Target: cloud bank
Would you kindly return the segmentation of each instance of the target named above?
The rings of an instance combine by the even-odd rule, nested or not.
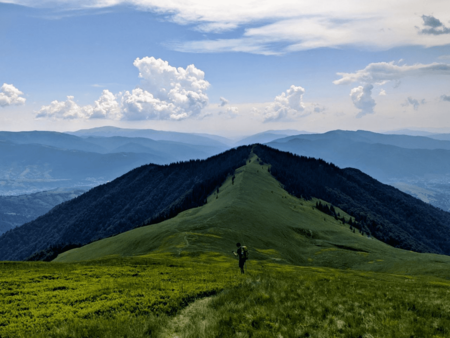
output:
[[[134,66],[139,70],[140,85],[135,89],[121,93],[113,94],[108,90],[104,90],[100,98],[91,105],[79,106],[74,100],[74,96],[68,96],[66,101],[53,101],[50,105],[42,107],[37,114],[36,118],[71,119],[102,119],[125,120],[179,120],[199,115],[204,107],[208,104],[208,97],[206,91],[210,85],[204,78],[205,73],[191,64],[185,69],[181,67],[177,68],[170,66],[167,61],[150,57],[145,57],[141,59],[137,58],[134,62]]]
[[[40,6],[87,10],[122,5],[132,6],[138,10],[155,12],[172,21],[181,25],[190,25],[196,30],[207,33],[219,33],[242,29],[237,37],[211,40],[208,36],[203,40],[182,42],[174,45],[174,49],[191,52],[207,52],[228,51],[264,54],[284,53],[293,51],[327,47],[369,47],[373,49],[387,49],[404,46],[417,46],[430,47],[450,44],[450,35],[446,26],[441,23],[450,21],[450,2],[433,0],[425,2],[421,0],[399,1],[380,0],[371,2],[356,0],[339,1],[331,0],[323,0],[318,4],[308,1],[282,0],[261,0],[256,3],[252,0],[209,1],[203,0],[43,0],[39,1],[27,0],[8,0],[7,2],[36,7]],[[439,13],[438,19],[429,13]]]
[[[220,115],[222,115],[227,117],[230,118],[235,118],[239,116],[240,115],[238,107],[231,106],[226,108],[226,111],[221,111],[217,114]]]
[[[336,73],[342,78],[332,82],[337,85],[349,84],[354,82],[358,82],[376,84],[382,84],[388,81],[398,81],[405,77],[435,75],[450,75],[450,64],[442,63],[421,64],[409,65],[396,65],[393,61],[391,62],[370,63],[366,68],[352,73]]]
[[[26,100],[24,97],[20,96],[24,94],[13,85],[4,83],[0,88],[0,107],[4,107],[14,105],[21,105],[25,104]]]

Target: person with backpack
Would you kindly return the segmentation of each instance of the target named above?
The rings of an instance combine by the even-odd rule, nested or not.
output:
[[[238,242],[236,245],[238,248],[236,252],[233,252],[234,255],[239,257],[239,267],[241,270],[241,274],[244,274],[244,265],[249,255],[248,248],[245,246],[241,246],[240,242],[239,244]]]

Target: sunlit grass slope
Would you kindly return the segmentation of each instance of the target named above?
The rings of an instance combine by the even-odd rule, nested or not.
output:
[[[320,267],[304,267],[253,260],[244,276],[240,276],[235,260],[220,254],[176,257],[169,254],[153,254],[145,257],[111,258],[74,263],[12,262],[0,263],[0,337],[79,338],[95,337],[102,338],[122,337],[135,338],[153,337],[157,338],[268,337],[329,337],[400,338],[423,337],[444,338],[450,335],[450,309],[448,303],[450,284],[448,280],[427,276],[406,276],[365,271],[343,270]]]
[[[205,257],[199,256],[195,258],[171,258],[167,253],[144,258],[117,258],[96,260],[80,263],[0,262],[0,338],[41,336],[49,338],[49,331],[68,322],[71,326],[70,332],[77,337],[99,337],[98,333],[91,335],[83,331],[83,326],[99,322],[108,323],[109,329],[116,322],[137,324],[133,332],[147,337],[148,326],[142,318],[148,316],[171,315],[199,297],[209,296],[240,282],[236,277],[235,263],[231,258],[215,255],[211,258],[215,264],[204,264]],[[118,331],[108,337],[125,337]],[[65,336],[56,329],[55,337]],[[123,330],[130,330],[130,326],[124,326]],[[81,328],[79,332],[75,327]]]
[[[421,254],[393,248],[379,241],[351,231],[348,226],[314,208],[316,200],[306,201],[290,196],[269,173],[267,164],[261,164],[254,154],[246,165],[236,171],[235,178],[229,177],[219,189],[209,197],[206,205],[185,211],[176,217],[161,223],[140,228],[66,252],[58,256],[55,262],[72,262],[118,256],[142,256],[163,253],[170,253],[175,257],[187,256],[191,257],[206,252],[231,254],[236,242],[241,242],[250,248],[252,259],[307,266],[324,266],[342,269],[353,269],[396,273],[401,274],[431,274],[447,278],[450,274],[447,267],[450,262],[450,257],[431,254]],[[349,216],[343,210],[336,210],[348,220]]]

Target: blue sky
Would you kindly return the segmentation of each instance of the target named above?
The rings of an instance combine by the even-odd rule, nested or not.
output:
[[[443,1],[382,1],[364,6],[353,0],[338,3],[331,1],[235,1],[216,3],[198,1],[118,0],[89,1],[41,1],[38,8],[31,0],[0,1],[0,130],[73,130],[104,125],[211,133],[234,137],[270,129],[295,129],[321,132],[334,129],[362,129],[380,131],[408,128],[450,132],[450,5]]]

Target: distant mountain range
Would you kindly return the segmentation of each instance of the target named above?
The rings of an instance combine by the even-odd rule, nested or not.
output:
[[[439,140],[443,140],[450,141],[450,134],[433,134],[427,137],[433,138]]]
[[[440,133],[415,130],[405,129],[399,129],[401,130],[396,130],[388,132],[384,132],[383,134],[405,135],[414,136],[423,136],[439,140],[450,140],[450,134],[448,133]]]
[[[144,131],[148,134],[155,134],[160,139],[169,138],[182,139],[186,143],[162,140],[157,141],[146,137],[126,137],[120,136],[104,137],[98,136],[80,137],[63,133],[39,131],[30,132],[0,132],[0,190],[0,195],[22,194],[62,187],[93,186],[109,181],[140,165],[151,163],[163,164],[194,159],[203,159],[226,150],[227,146],[215,140],[202,136],[170,132]],[[114,131],[119,133],[125,131],[115,127]],[[106,128],[111,134],[113,129]],[[90,132],[84,130],[82,134]],[[126,133],[132,134],[128,129]],[[96,134],[95,130],[90,134]]]
[[[53,208],[51,212],[31,222],[7,232],[0,237],[0,260],[23,260],[36,253],[39,258],[46,254],[37,254],[52,247],[62,247],[70,245],[82,245],[148,224],[157,228],[159,222],[169,219],[185,210],[204,205],[211,194],[220,199],[220,187],[227,179],[233,181],[237,169],[257,155],[260,169],[256,168],[252,173],[258,181],[259,170],[269,170],[289,194],[308,200],[315,198],[330,203],[354,218],[356,228],[364,234],[372,236],[392,246],[414,251],[450,254],[450,213],[439,210],[388,185],[383,184],[356,169],[341,169],[322,160],[296,156],[261,145],[240,147],[212,157],[206,160],[189,161],[168,166],[148,165],[135,169],[113,181],[95,188],[77,198]],[[267,198],[263,196],[256,197],[248,191],[252,186],[239,186],[242,203],[250,203],[254,208],[259,209],[258,198]],[[209,224],[197,224],[198,231],[208,229]],[[171,239],[162,230],[159,241]],[[213,221],[215,216],[212,212],[205,218]],[[250,201],[245,200],[250,195],[254,198]]]
[[[346,131],[338,130],[320,134],[312,134],[304,131],[290,130],[270,130],[235,141],[220,136],[205,134],[194,134],[151,130],[125,129],[113,127],[103,127],[67,133],[37,131],[29,132],[0,132],[0,157],[5,160],[0,163],[0,195],[9,195],[29,193],[61,187],[94,186],[107,182],[134,168],[148,163],[165,164],[193,159],[204,159],[227,150],[232,146],[260,143],[282,150],[316,158],[321,158],[342,168],[351,167],[359,169],[381,181],[403,187],[409,193],[423,189],[431,193],[434,197],[422,199],[446,210],[450,210],[450,142],[448,134],[428,134],[421,136],[381,134],[364,131]],[[414,194],[421,198],[424,194]]]
[[[84,189],[56,189],[54,190],[25,195],[11,196],[0,196],[0,235],[7,231],[31,221],[35,220],[36,218],[45,214],[57,205],[74,198],[82,194],[87,190]]]
[[[264,132],[249,136],[242,139],[235,143],[236,146],[244,145],[248,145],[258,143],[264,144],[272,141],[278,139],[294,135],[309,134],[313,134],[305,131],[289,130],[269,130]]]
[[[326,140],[336,142],[346,141],[375,144],[381,144],[395,146],[408,149],[443,149],[450,150],[450,141],[440,140],[436,140],[429,137],[420,136],[398,135],[381,134],[362,130],[354,131],[336,130],[320,134],[296,135],[278,139],[277,142],[281,143],[300,138],[312,141],[322,141]]]
[[[7,141],[11,143],[23,145],[26,144],[39,144],[39,145],[55,147],[62,149],[92,152],[105,153],[104,149],[85,141],[78,137],[59,132],[43,131],[8,132],[0,132],[0,141]]]
[[[214,135],[202,134],[186,133],[154,130],[150,129],[127,129],[108,126],[76,131],[74,132],[67,132],[65,133],[81,137],[112,137],[116,136],[132,138],[138,137],[151,139],[157,141],[170,141],[195,145],[218,147],[225,147],[230,140]]]
[[[276,140],[268,143],[271,147],[301,155],[323,159],[328,162],[332,162],[342,168],[351,167],[359,169],[381,181],[387,182],[410,178],[425,177],[435,175],[444,176],[450,173],[450,141],[435,140],[427,137],[398,135],[386,135],[373,133],[365,131],[342,131],[338,130],[322,134],[300,135],[292,136]]]
[[[27,193],[52,189],[60,187],[94,186],[113,179],[138,166],[149,163],[163,163],[163,159],[150,154],[124,153],[101,154],[76,150],[67,150],[39,144],[19,144],[6,141],[0,141],[0,180],[0,195]]]

